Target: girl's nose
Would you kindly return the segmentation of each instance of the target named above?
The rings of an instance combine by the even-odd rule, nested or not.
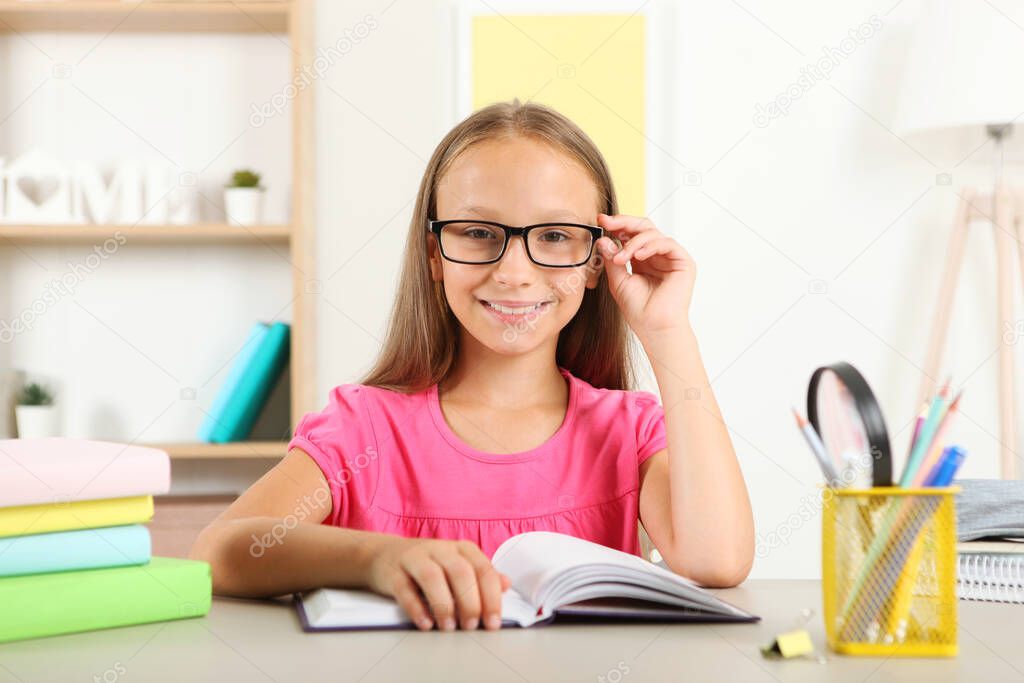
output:
[[[497,263],[494,273],[495,280],[504,284],[513,286],[524,282],[528,282],[534,277],[536,265],[530,260],[526,250],[525,242],[523,236],[512,236],[502,257]]]

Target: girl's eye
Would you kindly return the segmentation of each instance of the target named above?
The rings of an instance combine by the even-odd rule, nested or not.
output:
[[[540,238],[542,241],[552,243],[559,243],[571,238],[563,232],[555,231],[549,231],[541,234]]]
[[[470,227],[463,231],[463,235],[472,239],[481,239],[485,240],[494,238],[495,236],[493,231],[482,227]]]

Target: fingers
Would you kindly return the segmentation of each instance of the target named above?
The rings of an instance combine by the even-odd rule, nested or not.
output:
[[[644,261],[654,255],[662,255],[676,264],[669,267],[670,270],[681,270],[693,265],[692,259],[683,247],[675,240],[661,233],[648,218],[635,216],[598,214],[598,224],[605,228],[607,234],[598,240],[598,249],[606,258],[606,268],[609,272],[609,280],[612,285],[617,278],[620,282],[628,277],[624,274],[625,263]],[[618,240],[622,246],[617,248],[613,240]],[[623,270],[615,269],[621,265]]]
[[[420,629],[431,629],[435,621],[441,630],[454,630],[457,622],[464,630],[474,630],[482,624],[489,630],[499,629],[501,625],[502,593],[511,586],[511,580],[494,568],[489,559],[476,544],[469,541],[446,541],[431,545],[409,554],[404,560],[390,592]]]
[[[434,623],[417,586],[410,576],[402,571],[395,571],[396,577],[390,591],[398,604],[413,621],[420,630],[431,630]]]
[[[479,624],[482,606],[477,571],[467,558],[460,554],[444,551],[439,553],[436,559],[445,571],[454,600],[455,609],[462,629],[469,630],[476,629]]]
[[[638,250],[662,238],[662,234],[655,230],[648,230],[638,234],[634,238],[630,239],[620,251],[614,255],[613,259],[618,263],[625,264],[631,259]]]
[[[643,260],[657,254],[663,255],[672,260],[679,261],[684,261],[692,263],[692,259],[686,251],[676,240],[666,237],[662,237],[641,246],[633,253],[632,258],[639,260]]]
[[[605,214],[598,214],[598,222],[599,226],[614,234],[618,237],[623,236],[632,236],[646,230],[655,229],[653,222],[648,217],[639,217],[620,214],[612,216]]]
[[[460,550],[474,569],[478,586],[481,610],[480,614],[485,628],[489,630],[499,629],[501,625],[502,593],[511,585],[511,579],[497,571],[483,552],[474,544],[467,542],[465,546],[460,546]],[[468,628],[476,628],[475,624]]]
[[[410,561],[409,565],[404,567],[406,571],[418,585],[424,594],[426,600],[434,619],[441,630],[453,630],[455,626],[455,608],[454,599],[450,590],[445,570],[429,555],[422,555]]]

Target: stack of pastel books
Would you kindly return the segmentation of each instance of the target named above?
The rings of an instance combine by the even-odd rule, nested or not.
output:
[[[211,577],[208,563],[181,559],[152,557],[149,529],[142,525],[153,517],[153,496],[169,492],[170,462],[167,453],[158,449],[114,443],[63,438],[0,440],[0,642],[204,615],[211,604]]]
[[[197,436],[200,441],[210,443],[224,443],[242,441],[250,437],[258,419],[270,400],[273,390],[285,372],[289,359],[290,325],[280,322],[270,324],[257,321],[253,326],[245,343],[237,355],[202,423]]]

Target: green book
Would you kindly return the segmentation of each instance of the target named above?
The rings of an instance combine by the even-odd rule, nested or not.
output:
[[[4,578],[0,580],[0,642],[192,617],[205,615],[210,610],[212,589],[210,565],[205,562],[173,558],[154,557],[144,565],[41,574]]]

